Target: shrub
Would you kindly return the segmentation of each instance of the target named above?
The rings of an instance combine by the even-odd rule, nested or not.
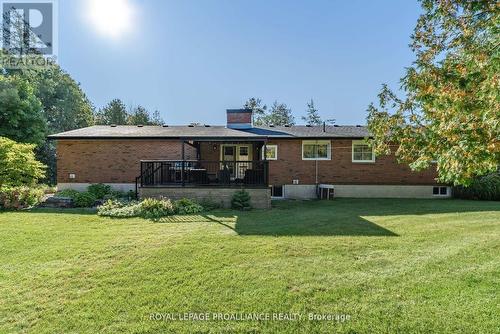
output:
[[[56,196],[61,197],[65,197],[70,198],[74,200],[76,197],[80,192],[77,191],[72,189],[63,189],[65,190],[58,191],[56,194]]]
[[[74,205],[77,207],[93,207],[97,199],[94,194],[93,194],[89,192],[77,192],[77,193],[73,200],[74,200]]]
[[[116,194],[117,193],[113,191],[110,185],[106,185],[101,183],[98,184],[91,184],[91,185],[87,187],[87,191],[95,196],[96,199],[104,199],[105,197],[114,193]]]
[[[103,205],[99,206],[98,211],[98,215],[102,216],[124,218],[131,217],[135,217],[139,216],[141,211],[141,207],[140,203],[134,202],[126,203],[121,201],[115,200],[107,200]]]
[[[473,181],[471,185],[467,187],[459,186],[454,188],[453,193],[454,197],[459,198],[465,199],[482,200],[500,200],[500,174],[496,173],[477,178],[477,179]]]
[[[231,206],[233,209],[242,210],[246,211],[251,209],[251,205],[250,202],[251,198],[249,193],[245,190],[242,189],[234,193],[231,202]]]
[[[4,187],[0,188],[0,207],[7,209],[19,209],[31,207],[39,204],[42,200],[44,196],[44,190],[39,187],[29,187],[23,186],[21,187]]]
[[[198,213],[203,211],[203,207],[201,205],[190,199],[184,198],[183,197],[182,199],[175,201],[174,205],[176,214],[193,214]]]
[[[173,214],[175,213],[174,206],[170,200],[161,198],[161,199],[148,198],[140,202],[140,216],[144,218],[152,219],[156,219]]]
[[[46,166],[40,162],[36,160],[34,152],[35,146],[36,145],[19,143],[4,137],[0,137],[0,160],[2,164],[2,168],[0,172],[0,186],[11,186],[15,187],[20,186],[34,185],[37,181],[45,176],[45,172]]]
[[[222,206],[222,204],[209,198],[206,198],[201,201],[200,200],[200,204],[204,209],[205,211],[209,211],[221,208]]]

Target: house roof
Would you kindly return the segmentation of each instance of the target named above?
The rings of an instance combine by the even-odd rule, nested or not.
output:
[[[162,139],[166,138],[179,139],[226,139],[230,138],[239,139],[247,139],[286,138],[290,139],[295,138],[361,138],[369,136],[369,132],[365,126],[324,126],[307,126],[303,125],[285,126],[260,126],[247,129],[231,129],[224,126],[208,126],[202,125],[190,126],[104,126],[92,126],[51,135],[48,138],[53,139],[121,139],[125,138],[134,139],[149,138]]]

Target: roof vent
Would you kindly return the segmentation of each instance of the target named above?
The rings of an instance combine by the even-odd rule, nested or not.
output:
[[[310,124],[306,124],[306,127],[312,127],[312,125]]]
[[[362,125],[356,125],[356,127],[362,127]]]
[[[288,124],[283,125],[286,127],[290,127],[292,125]]]
[[[192,124],[189,124],[188,127],[194,127],[196,125]]]
[[[114,124],[111,124],[110,127],[116,127],[118,125]]]
[[[274,127],[274,124],[269,124],[269,127]]]
[[[339,127],[339,125],[335,124],[336,125],[332,125],[335,127]]]
[[[163,124],[162,127],[169,127],[169,125],[167,124]]]
[[[144,125],[141,124],[137,125],[137,127],[144,127],[142,126]]]
[[[210,125],[206,124],[205,123],[204,127],[210,127]]]

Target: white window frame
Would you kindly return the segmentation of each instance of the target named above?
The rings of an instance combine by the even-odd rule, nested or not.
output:
[[[302,160],[331,160],[331,140],[303,140],[302,143]],[[312,145],[322,145],[326,144],[328,145],[327,150],[327,157],[325,158],[305,158],[304,155],[304,145]]]
[[[278,154],[278,145],[267,145],[262,147],[262,160],[277,160]],[[274,148],[275,150],[275,154],[274,158],[265,158],[265,148]]]
[[[433,188],[432,193],[434,190],[434,188],[438,188],[438,194],[432,194],[434,198],[435,197],[449,197],[450,195],[450,187],[446,186],[433,186]],[[446,188],[446,194],[441,194],[441,190],[442,188]]]
[[[355,145],[369,145],[363,140],[353,140],[352,143],[352,150],[351,148],[352,156],[352,162],[355,163],[375,163],[375,154],[372,146],[372,159],[370,160],[356,160],[354,157],[354,149]]]
[[[285,197],[285,185],[271,185],[269,186],[272,194],[272,188],[275,186],[281,186],[282,188],[282,196],[278,197],[280,196],[271,196],[271,199],[284,199]]]

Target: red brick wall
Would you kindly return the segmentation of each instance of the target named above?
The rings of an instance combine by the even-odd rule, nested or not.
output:
[[[420,185],[435,184],[436,171],[432,169],[422,172],[412,172],[407,166],[397,163],[394,155],[376,157],[376,163],[352,163],[352,140],[343,140],[332,140],[331,160],[323,161],[318,161],[318,182],[334,184],[374,184],[397,185]],[[298,179],[301,184],[314,184],[316,173],[315,161],[302,160],[302,140],[270,140],[268,145],[278,144],[278,160],[270,162],[270,184],[292,184],[292,179]]]
[[[57,144],[57,166],[59,183],[97,183],[101,182],[110,183],[133,183],[140,172],[139,160],[156,159],[176,160],[181,158],[181,142],[174,140],[60,140]],[[434,179],[436,175],[435,170],[429,170],[422,172],[411,172],[408,167],[397,163],[393,155],[376,157],[376,163],[352,163],[352,140],[332,140],[332,159],[328,161],[318,161],[318,182],[323,183],[348,184],[396,184],[416,185],[435,184]],[[302,140],[272,140],[268,145],[278,144],[278,160],[270,162],[270,184],[291,184],[293,179],[298,179],[301,184],[315,184],[315,161],[302,161]],[[219,142],[217,142],[217,149],[213,150],[213,143],[201,143],[201,159],[217,161],[220,159]],[[195,149],[185,144],[186,159],[196,159]],[[254,146],[254,159],[260,156]],[[75,173],[76,179],[69,179],[69,173]]]
[[[251,123],[252,121],[252,113],[250,112],[243,112],[239,113],[229,112],[227,114],[227,124],[236,123]]]
[[[181,159],[181,145],[180,141],[158,140],[59,140],[57,144],[57,183],[133,183],[140,172],[140,160],[155,159],[163,159],[170,160]],[[192,147],[185,145],[185,153],[186,159],[196,159],[196,154]],[[75,173],[76,179],[69,179],[69,173]]]

